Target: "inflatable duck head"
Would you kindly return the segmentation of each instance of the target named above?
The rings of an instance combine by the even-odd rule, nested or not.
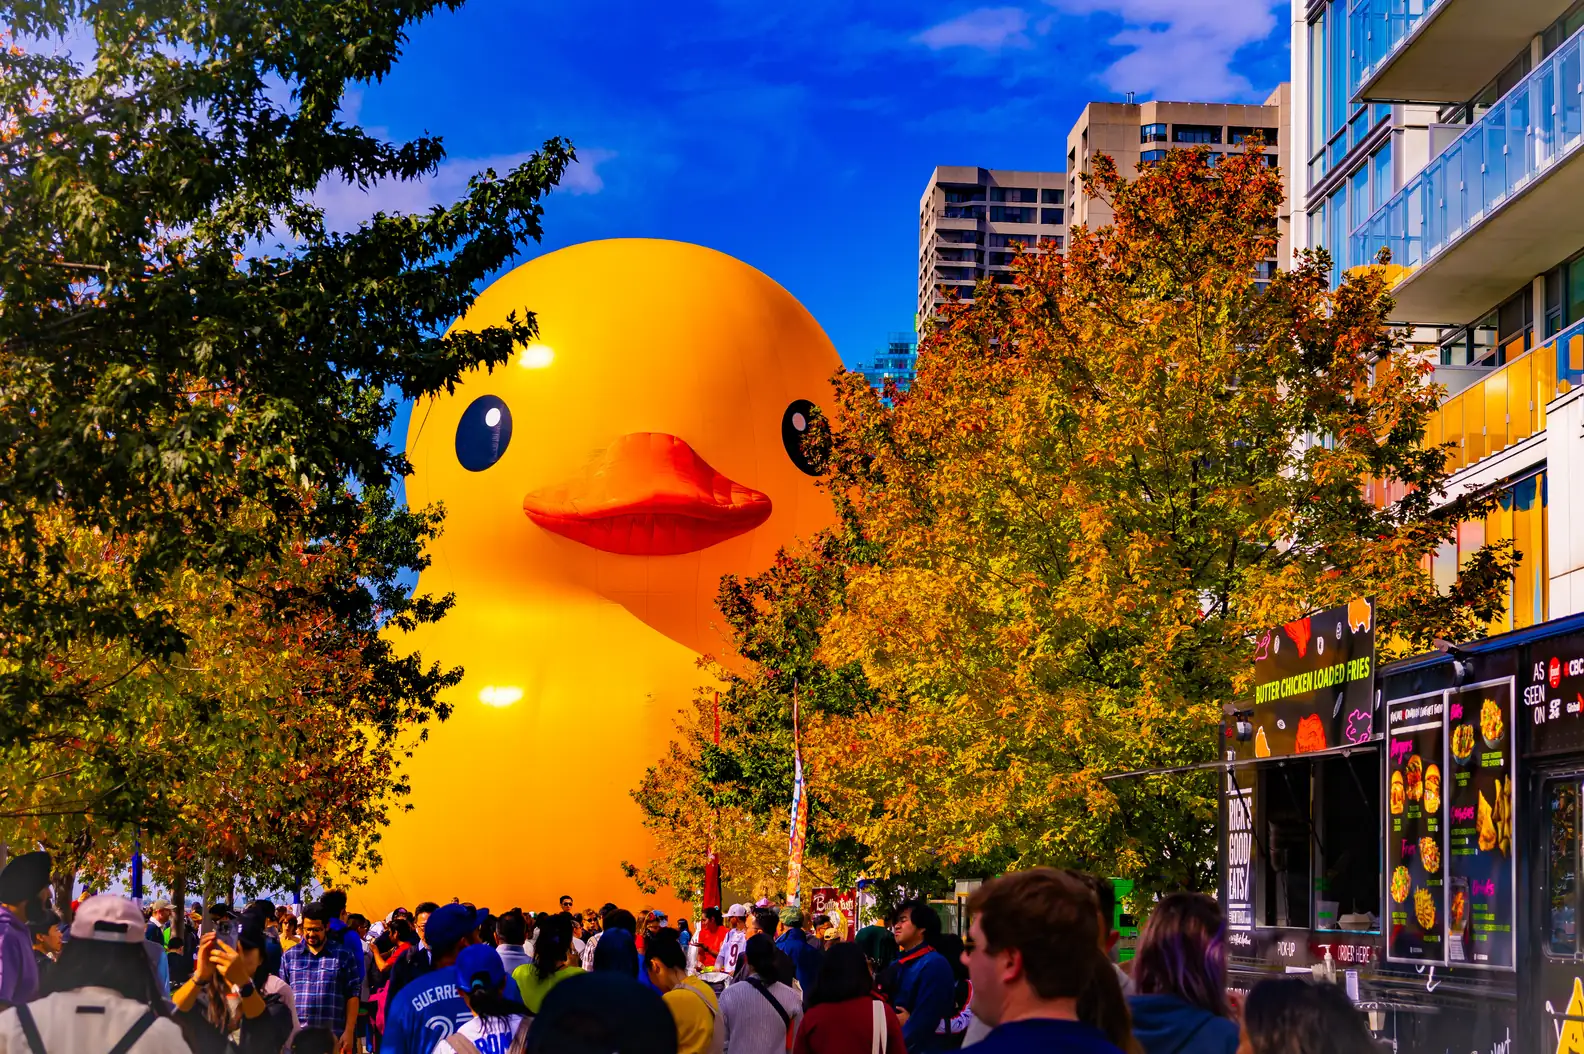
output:
[[[726,646],[716,599],[722,574],[750,575],[768,567],[778,550],[832,522],[831,504],[814,483],[822,465],[807,439],[814,407],[828,403],[839,357],[817,323],[791,295],[760,272],[720,252],[679,242],[623,239],[586,243],[545,255],[507,273],[483,292],[457,328],[480,328],[532,310],[539,336],[502,367],[470,373],[453,391],[414,406],[409,432],[410,505],[442,504],[447,516],[419,590],[456,599],[444,621],[400,638],[426,661],[465,668],[464,681],[447,695],[453,711],[409,761],[412,810],[394,819],[382,843],[382,872],[357,900],[375,910],[456,896],[480,904],[551,905],[565,891],[585,905],[631,896],[620,864],[647,860],[649,848],[631,792],[674,737],[677,712],[710,680],[697,660]],[[523,833],[485,832],[456,854],[435,854],[424,829],[506,803]],[[577,850],[557,855],[536,852],[537,831]]]
[[[821,465],[804,441],[812,407],[828,401],[839,358],[816,322],[789,293],[758,271],[720,252],[673,241],[624,239],[582,244],[546,255],[505,275],[483,293],[458,327],[477,328],[503,321],[510,312],[535,311],[540,336],[506,366],[472,375],[451,394],[414,409],[409,450],[416,474],[408,490],[415,504],[442,501],[448,512],[441,550],[447,587],[456,591],[590,591],[619,603],[661,632],[697,651],[720,650],[715,599],[721,574],[766,568],[778,548],[830,522],[830,502],[813,484]]]

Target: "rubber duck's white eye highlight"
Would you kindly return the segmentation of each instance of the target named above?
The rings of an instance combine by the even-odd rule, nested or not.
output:
[[[784,413],[781,430],[784,447],[795,466],[806,475],[818,476],[824,473],[830,456],[830,434],[813,403],[804,398],[791,402]]]
[[[475,472],[482,471],[494,465],[506,452],[512,436],[512,421],[509,409],[501,399],[491,394],[475,399],[465,410],[457,427],[455,446],[457,459],[465,469]]]

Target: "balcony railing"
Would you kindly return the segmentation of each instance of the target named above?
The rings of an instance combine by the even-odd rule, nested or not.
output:
[[[1350,95],[1358,90],[1359,86],[1377,72],[1392,56],[1424,18],[1445,0],[1353,0],[1348,13],[1350,40]]]
[[[1545,344],[1514,358],[1442,404],[1427,422],[1425,441],[1427,445],[1451,444],[1449,469],[1458,471],[1538,433],[1546,427],[1545,405],[1584,383],[1584,320],[1549,339]]]
[[[1581,62],[1583,29],[1544,60],[1352,234],[1352,260],[1372,261],[1382,248],[1390,248],[1393,262],[1412,268],[1424,264],[1542,174],[1577,151],[1584,137],[1584,91]],[[1363,4],[1397,6],[1400,0],[1359,0]]]

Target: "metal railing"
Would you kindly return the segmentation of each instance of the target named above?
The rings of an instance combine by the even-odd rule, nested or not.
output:
[[[1348,17],[1350,39],[1349,81],[1350,95],[1356,92],[1362,83],[1377,72],[1396,52],[1421,21],[1446,0],[1353,0],[1349,8]]]
[[[1383,247],[1391,249],[1392,263],[1418,268],[1551,168],[1573,155],[1584,140],[1584,32],[1573,35],[1485,113],[1352,234],[1351,260],[1371,262]]]

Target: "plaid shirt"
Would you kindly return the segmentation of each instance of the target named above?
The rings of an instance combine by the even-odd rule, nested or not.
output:
[[[359,995],[359,965],[345,944],[327,942],[322,953],[317,956],[311,953],[305,940],[300,942],[284,953],[282,960],[281,978],[291,987],[299,1024],[301,1028],[328,1028],[339,1034],[345,1028],[347,1002]]]

